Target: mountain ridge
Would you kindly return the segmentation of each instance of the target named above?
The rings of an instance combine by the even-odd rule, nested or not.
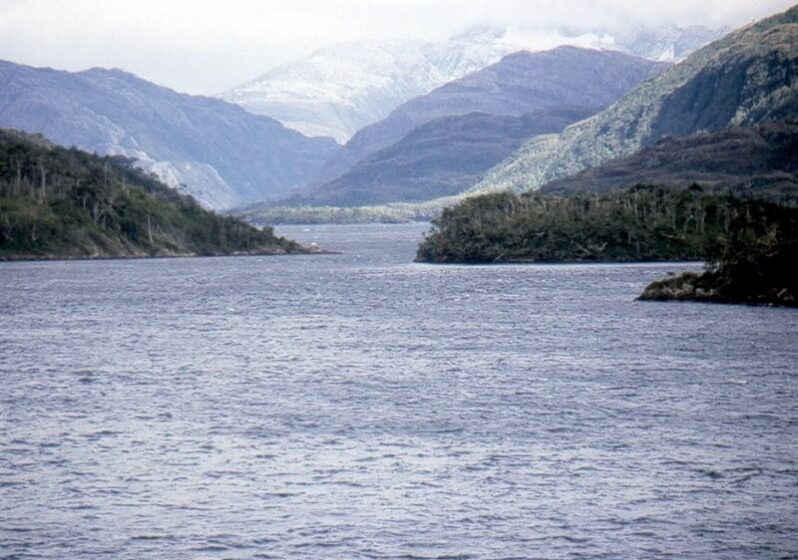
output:
[[[76,73],[32,67],[0,60],[0,125],[43,134],[59,144],[72,145],[103,154],[117,154],[136,158],[141,166],[157,174],[168,184],[192,195],[208,207],[229,208],[273,196],[305,183],[338,147],[331,139],[309,139],[268,117],[250,114],[240,107],[215,98],[188,95],[151,83],[123,70],[95,68]]]
[[[474,112],[461,115],[440,117],[414,128],[400,141],[367,156],[340,177],[329,182],[303,196],[298,195],[289,199],[285,203],[311,205],[356,206],[402,202],[417,202],[458,194],[479,179],[485,171],[503,159],[528,138],[538,134],[558,132],[568,125],[594,114],[599,108],[575,107],[560,107],[517,116]]]
[[[745,128],[733,127],[714,133],[702,133],[685,137],[666,137],[627,157],[614,159],[571,176],[548,183],[539,190],[543,193],[562,194],[580,192],[601,192],[628,188],[636,184],[653,184],[667,186],[684,186],[695,184],[709,190],[776,198],[789,195],[798,199],[798,123],[776,122]]]
[[[344,144],[360,129],[385,117],[398,105],[416,96],[425,94],[442,85],[500,60],[503,56],[522,50],[541,51],[564,45],[599,48],[622,51],[628,54],[665,61],[677,60],[726,32],[726,28],[714,29],[697,26],[642,27],[630,32],[610,29],[568,29],[563,26],[511,30],[503,26],[479,25],[441,41],[364,41],[334,45],[320,49],[305,58],[281,65],[248,82],[219,94],[221,98],[240,104],[250,111],[271,116],[288,126],[310,135],[327,135]]]
[[[384,119],[357,132],[348,143],[327,162],[318,175],[304,190],[310,192],[340,177],[370,155],[399,141],[415,128],[437,118],[479,112],[497,115],[519,116],[526,113],[564,106],[578,107],[605,107],[618,99],[642,80],[663,70],[668,65],[612,51],[563,46],[551,50],[532,53],[524,51],[510,54],[498,62],[440,87],[427,94],[413,98],[395,109]]]
[[[489,192],[508,189],[518,191],[538,188],[546,183],[618,157],[626,156],[666,135],[683,135],[704,130],[715,132],[732,125],[749,126],[773,120],[798,117],[798,6],[783,13],[744,27],[701,49],[683,61],[650,80],[643,82],[622,99],[601,113],[567,128],[557,136],[538,137],[525,144],[486,175],[469,193]]]

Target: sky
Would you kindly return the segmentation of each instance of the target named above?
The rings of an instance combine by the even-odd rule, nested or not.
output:
[[[97,66],[122,68],[146,79],[186,93],[213,95],[255,78],[274,67],[308,55],[319,48],[342,42],[379,39],[441,40],[475,25],[487,23],[512,27],[545,28],[566,25],[575,30],[670,24],[737,27],[788,8],[797,0],[350,0],[0,0],[0,58],[24,64],[76,71]]]

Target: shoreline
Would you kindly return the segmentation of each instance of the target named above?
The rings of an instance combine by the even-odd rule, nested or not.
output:
[[[700,274],[692,272],[684,272],[682,274],[651,282],[635,300],[640,301],[683,302],[724,304],[731,305],[744,305],[768,307],[798,308],[798,302],[788,288],[774,288],[764,291],[745,293],[741,292],[729,294],[723,294],[723,278],[716,273],[706,272]]]
[[[136,255],[56,256],[23,255],[19,256],[0,256],[0,264],[22,262],[58,262],[93,261],[140,260],[176,259],[210,258],[227,257],[257,257],[261,256],[274,257],[280,256],[333,255],[342,254],[338,251],[320,249],[314,250],[303,247],[304,250],[296,250],[288,251],[281,249],[270,251],[255,251],[211,254],[183,253],[146,255],[148,254]]]

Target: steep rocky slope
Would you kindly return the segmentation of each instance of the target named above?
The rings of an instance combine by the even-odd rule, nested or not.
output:
[[[473,187],[472,192],[485,192],[510,189],[520,191],[538,188],[548,182],[619,157],[627,156],[667,135],[686,135],[702,131],[715,132],[731,126],[749,126],[772,121],[795,119],[798,115],[798,6],[785,12],[741,29],[707,46],[653,79],[643,82],[620,101],[596,116],[568,128],[559,135],[539,137],[528,142],[495,168],[479,183]]]

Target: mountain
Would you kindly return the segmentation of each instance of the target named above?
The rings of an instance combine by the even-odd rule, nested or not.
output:
[[[751,194],[798,195],[798,123],[769,123],[747,128],[733,127],[717,133],[702,133],[687,137],[666,137],[628,157],[616,159],[565,178],[551,182],[541,188],[541,192],[562,194],[566,193],[623,189],[638,184],[651,184],[683,187],[696,183],[705,188]]]
[[[239,107],[217,99],[180,94],[119,70],[92,69],[75,73],[25,66],[0,60],[0,125],[43,134],[59,144],[75,146],[102,154],[118,154],[135,158],[144,169],[155,173],[170,185],[190,194],[206,206],[219,209],[242,205],[282,193],[307,182],[338,147],[332,139],[310,139],[270,118],[251,114]]]
[[[732,30],[728,28],[711,29],[701,26],[692,26],[682,27],[670,24],[649,28],[627,28],[614,32],[610,30],[604,30],[603,34],[612,36],[615,48],[652,60],[675,62],[681,61],[694,52],[709,43],[719,39]]]
[[[437,118],[479,112],[497,115],[519,116],[527,113],[564,106],[600,108],[606,107],[624,95],[642,80],[663,70],[667,65],[642,59],[617,52],[571,47],[560,47],[552,50],[532,53],[522,52],[511,54],[495,64],[440,87],[425,95],[417,97],[397,107],[388,117],[359,131],[324,167],[311,186],[320,186],[343,175],[358,162],[370,155],[399,141],[413,129]]]
[[[219,216],[202,208],[189,196],[182,195],[131,165],[130,161],[121,156],[99,156],[82,151],[55,146],[40,135],[30,135],[19,131],[0,129],[0,259],[87,258],[247,254],[278,254],[308,251],[294,242],[275,237],[270,228],[258,229],[238,219]]]
[[[221,95],[222,99],[241,105],[251,112],[272,116],[290,127],[309,135],[330,136],[344,143],[359,129],[386,116],[390,110],[406,100],[496,61],[508,52],[497,40],[501,31],[490,27],[479,27],[440,43],[427,43],[416,41],[384,41],[348,43],[321,49],[305,59],[276,68],[256,79]]]
[[[498,26],[482,25],[439,42],[403,41],[370,41],[342,44],[318,50],[306,58],[280,66],[249,82],[220,95],[225,100],[239,104],[251,112],[268,115],[288,126],[309,135],[330,136],[344,144],[360,129],[385,117],[401,103],[498,61],[506,55],[523,50],[538,51],[564,45],[620,50],[642,57],[668,61],[677,60],[718,37],[725,30],[712,30],[701,27],[640,28],[630,31],[549,28],[513,30]]]
[[[506,160],[494,168],[471,192],[483,192],[511,189],[518,191],[538,188],[548,182],[559,179],[615,158],[626,156],[667,136],[685,136],[703,131],[716,132],[731,126],[749,126],[772,121],[796,119],[798,114],[798,5],[785,12],[745,27],[700,50],[651,80],[643,82],[620,101],[598,115],[568,128],[559,135],[538,137],[527,142]]]
[[[380,204],[399,201],[421,201],[460,193],[481,178],[483,173],[506,157],[525,140],[534,135],[561,131],[566,126],[594,114],[596,109],[570,107],[545,110],[520,116],[496,115],[476,112],[463,115],[439,118],[415,128],[400,141],[365,158],[342,176],[303,196],[295,197],[292,202],[310,205],[352,206]]]

